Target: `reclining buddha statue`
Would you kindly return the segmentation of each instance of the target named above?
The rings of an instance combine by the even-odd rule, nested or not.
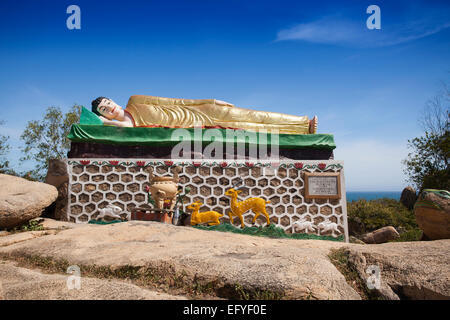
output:
[[[92,111],[97,114],[105,125],[109,125],[125,127],[158,127],[181,128],[192,128],[199,124],[204,128],[240,129],[254,131],[263,129],[269,131],[277,130],[283,134],[314,134],[317,130],[317,116],[310,120],[307,116],[297,116],[265,111],[259,111],[237,107],[230,103],[214,99],[178,99],[139,95],[135,95],[130,97],[125,110],[120,106],[110,99],[105,97],[99,97],[92,102]]]

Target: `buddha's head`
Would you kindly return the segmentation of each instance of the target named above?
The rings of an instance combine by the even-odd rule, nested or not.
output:
[[[108,119],[112,120],[118,118],[123,112],[123,110],[121,106],[120,106],[110,99],[105,97],[98,97],[98,98],[92,101],[92,110],[95,114],[103,116]]]

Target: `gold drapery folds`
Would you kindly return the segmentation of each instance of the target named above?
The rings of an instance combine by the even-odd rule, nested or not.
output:
[[[125,110],[132,116],[136,127],[145,126],[153,126],[191,128],[197,123],[201,123],[202,127],[214,127],[240,129],[254,131],[263,129],[269,131],[278,130],[279,133],[290,134],[309,134],[309,120],[307,116],[296,116],[273,112],[259,111],[237,107],[231,104],[225,104],[214,99],[178,99],[139,95],[130,96],[127,106]]]

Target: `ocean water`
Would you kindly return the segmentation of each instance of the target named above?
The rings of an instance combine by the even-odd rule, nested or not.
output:
[[[389,198],[393,199],[400,200],[401,192],[399,191],[377,191],[363,192],[365,191],[358,192],[354,191],[356,192],[348,192],[346,193],[347,201],[355,201],[359,199],[363,199],[370,200],[382,198]]]

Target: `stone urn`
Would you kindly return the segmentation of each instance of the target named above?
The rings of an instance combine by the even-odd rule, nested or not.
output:
[[[165,209],[169,211],[173,211],[176,202],[176,198],[178,193],[178,185],[179,179],[178,175],[181,171],[181,167],[175,167],[173,171],[174,171],[174,176],[172,177],[165,176],[161,177],[154,176],[152,170],[150,171],[149,178],[149,190],[155,203],[155,207],[160,210]],[[169,207],[164,205],[169,202]]]
[[[414,211],[417,223],[424,234],[424,239],[436,240],[441,239],[450,239],[450,192],[445,190],[424,189],[420,195],[414,206]]]

